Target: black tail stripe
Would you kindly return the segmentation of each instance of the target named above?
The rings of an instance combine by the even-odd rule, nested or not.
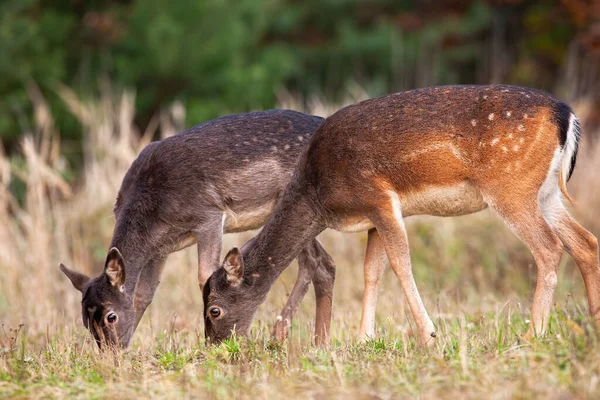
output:
[[[579,143],[581,135],[581,127],[578,119],[575,118],[573,122],[574,122],[573,129],[573,133],[575,136],[575,142],[574,151],[571,158],[569,173],[567,177],[567,181],[570,179],[573,173],[576,164],[576,160],[578,152],[579,147]]]
[[[561,148],[565,148],[564,147],[566,143],[570,117],[572,110],[566,103],[558,102],[555,107],[554,114],[555,123],[559,126],[559,139]]]
[[[567,141],[567,137],[569,129],[570,118],[573,113],[572,109],[566,104],[562,102],[557,102],[554,111],[554,121],[558,127],[558,136],[561,148],[565,147]],[[575,167],[579,141],[580,137],[580,126],[578,120],[574,118],[573,132],[575,135],[575,147],[570,162],[571,162],[567,178],[567,182],[569,180]]]

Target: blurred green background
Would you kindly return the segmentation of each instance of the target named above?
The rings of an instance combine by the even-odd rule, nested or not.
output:
[[[65,84],[83,98],[96,96],[105,81],[118,88],[133,88],[136,92],[136,124],[143,130],[153,115],[176,100],[182,101],[186,110],[186,127],[224,114],[276,107],[278,93],[285,91],[304,99],[316,94],[330,101],[337,101],[346,94],[349,86],[358,85],[371,96],[434,84],[511,83],[548,90],[568,100],[585,96],[598,110],[600,34],[598,27],[599,5],[583,0],[539,1],[504,0],[488,1],[451,0],[447,1],[252,0],[3,0],[0,4],[0,139],[9,153],[14,151],[21,134],[32,130],[33,110],[26,88],[31,81],[41,88],[61,133],[67,157],[77,161],[82,128],[56,93],[57,85]]]

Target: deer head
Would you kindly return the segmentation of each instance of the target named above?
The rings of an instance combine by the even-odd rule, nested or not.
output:
[[[244,263],[241,251],[234,247],[226,256],[221,267],[213,273],[204,286],[203,291],[205,326],[205,336],[214,345],[231,336],[232,332],[245,337],[249,332],[253,317],[259,305],[263,302],[264,296],[257,295],[253,289],[254,277],[244,276]]]
[[[324,219],[315,212],[312,198],[295,195],[299,192],[307,194],[307,190],[297,191],[294,182],[288,188],[275,213],[259,234],[245,243],[241,250],[234,248],[227,254],[221,267],[216,270],[207,281],[203,289],[205,328],[206,338],[212,343],[217,343],[229,337],[233,332],[244,337],[248,334],[256,311],[265,300],[269,291],[281,273],[309,242],[315,238],[324,228]]]
[[[104,345],[112,346],[127,347],[134,331],[136,316],[133,304],[133,296],[125,291],[125,267],[123,258],[119,250],[113,247],[109,252],[106,261],[104,271],[100,276],[93,278],[72,270],[60,263],[60,269],[69,279],[75,288],[82,293],[82,320],[85,327],[90,330],[100,348]]]

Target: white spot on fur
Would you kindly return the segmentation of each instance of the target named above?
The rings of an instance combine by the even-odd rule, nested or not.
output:
[[[507,111],[506,114],[507,117],[510,118],[512,113],[510,112],[512,111]]]
[[[299,141],[303,141],[305,139],[301,136],[297,136],[297,137]]]
[[[433,143],[429,145],[414,151],[402,157],[402,161],[410,161],[414,159],[422,154],[432,151],[450,151],[457,159],[462,160],[460,152],[452,143],[445,143]]]
[[[516,145],[514,146],[513,147],[513,151],[517,152],[519,151],[519,147],[520,146]]]
[[[488,118],[491,122],[494,118],[494,113],[490,113],[492,114],[489,114]]]
[[[486,96],[485,94],[483,97],[484,100],[488,98],[487,94]]]
[[[519,139],[519,143],[522,144],[523,144],[525,140],[524,137],[522,137]]]
[[[276,151],[277,151],[277,147],[276,146],[272,146],[271,149],[271,150]]]
[[[491,146],[493,146],[499,142],[499,139],[498,138],[494,138],[491,142]]]
[[[511,132],[507,137],[508,139],[512,139],[513,138],[513,134]]]
[[[507,151],[508,153],[508,150],[506,146],[502,146],[502,151],[506,153]]]
[[[476,126],[477,125],[477,121],[474,119],[471,120],[471,125],[474,126]]]
[[[287,143],[284,147],[285,150],[288,150],[290,147]]]
[[[524,113],[523,116],[523,118],[528,118],[528,114],[526,113]]]
[[[518,130],[520,131],[524,131],[525,129],[524,125],[523,124],[519,124],[518,126]]]

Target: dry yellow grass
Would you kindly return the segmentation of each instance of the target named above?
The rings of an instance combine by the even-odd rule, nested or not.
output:
[[[536,276],[534,262],[527,249],[489,212],[454,219],[416,218],[407,220],[416,280],[440,334],[433,350],[419,350],[411,332],[412,321],[399,283],[391,271],[385,272],[378,309],[377,333],[380,339],[364,344],[356,344],[362,294],[362,265],[366,236],[324,232],[322,241],[338,265],[332,332],[333,341],[331,349],[315,349],[310,342],[315,297],[309,293],[294,322],[289,341],[283,347],[267,342],[269,330],[294,282],[296,266],[290,267],[273,289],[265,305],[258,310],[252,341],[230,341],[218,347],[204,347],[201,297],[196,285],[196,256],[193,247],[170,256],[159,290],[135,335],[128,354],[100,354],[80,322],[80,295],[56,268],[60,261],[91,275],[100,273],[114,223],[111,209],[122,178],[131,162],[160,124],[165,132],[176,132],[184,110],[180,104],[163,113],[145,133],[133,128],[133,93],[106,94],[93,103],[83,103],[64,87],[60,93],[85,128],[85,167],[76,183],[69,183],[63,178],[65,161],[61,158],[59,136],[41,95],[32,87],[29,93],[36,107],[36,131],[27,133],[22,140],[22,158],[10,160],[0,152],[0,397],[107,397],[134,398],[150,396],[195,398],[208,397],[330,397],[345,398],[450,397],[499,398],[564,397],[589,398],[599,395],[600,359],[599,337],[589,324],[582,280],[572,261],[565,256],[560,268],[559,285],[549,333],[544,339],[524,340]],[[599,234],[600,185],[595,175],[600,169],[600,141],[593,146],[586,131],[570,192],[577,201],[576,216],[589,229]],[[325,115],[334,111],[337,106],[311,99],[308,112]],[[17,181],[26,186],[26,201],[20,204],[9,189]],[[223,249],[243,243],[252,233],[228,236]],[[280,98],[283,107],[299,108],[291,95]],[[575,104],[577,110],[585,119],[586,107]],[[366,95],[355,90],[351,101]]]

